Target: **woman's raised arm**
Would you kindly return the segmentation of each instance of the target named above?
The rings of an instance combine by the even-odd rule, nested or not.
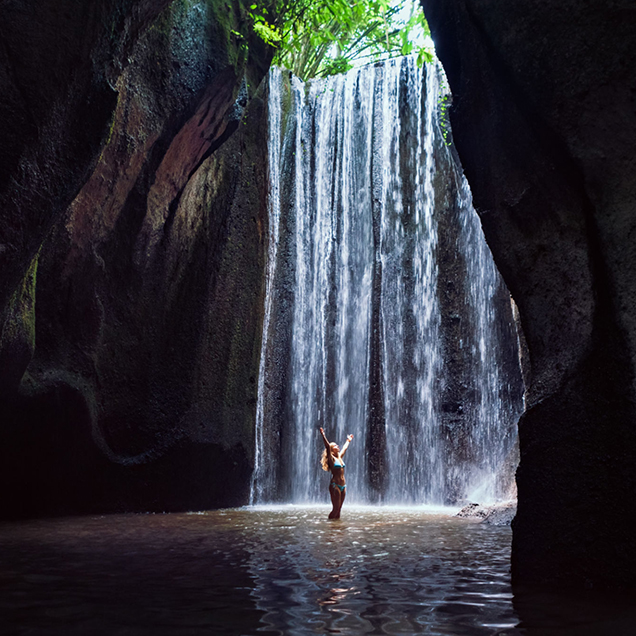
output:
[[[326,436],[322,427],[320,427],[319,430],[322,436],[325,447],[327,450],[329,454],[330,452],[330,444]]]
[[[350,444],[350,443],[353,439],[353,435],[349,434],[346,439],[346,441],[340,453],[340,456],[343,457],[347,450]]]

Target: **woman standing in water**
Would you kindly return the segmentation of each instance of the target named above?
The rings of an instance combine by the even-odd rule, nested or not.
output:
[[[339,519],[341,510],[346,494],[346,485],[344,477],[344,471],[345,465],[343,458],[348,448],[350,443],[353,439],[353,435],[348,435],[346,441],[341,451],[337,443],[330,443],[327,439],[322,427],[319,429],[322,436],[325,447],[321,460],[323,470],[327,471],[331,471],[332,476],[329,488],[333,509],[329,515],[329,519]]]

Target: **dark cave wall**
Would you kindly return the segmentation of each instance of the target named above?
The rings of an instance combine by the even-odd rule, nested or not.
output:
[[[266,221],[265,192],[266,149],[263,94],[254,94],[271,61],[271,50],[232,32],[247,30],[243,3],[195,2],[154,3],[152,11],[142,3],[99,3],[99,13],[71,8],[54,33],[69,53],[44,59],[41,48],[59,46],[47,40],[28,43],[37,59],[21,84],[21,95],[31,90],[37,103],[41,70],[34,67],[48,61],[48,75],[69,74],[71,102],[54,103],[43,116],[51,126],[39,128],[29,140],[14,131],[3,157],[2,209],[3,255],[20,254],[2,273],[1,401],[0,472],[9,492],[1,514],[7,517],[115,510],[177,510],[246,504],[253,461],[253,429],[261,322]],[[86,85],[76,88],[72,53],[77,32],[85,36]],[[24,21],[41,9],[36,2],[27,10],[6,2],[0,11]],[[2,103],[18,125],[21,102]],[[7,61],[4,78],[16,79],[17,70]],[[119,25],[125,25],[124,37],[110,41]],[[14,43],[0,27],[5,50]]]
[[[515,584],[542,584],[579,587],[632,587],[636,556],[631,519],[624,509],[636,492],[634,378],[636,331],[636,242],[636,153],[636,5],[628,1],[498,2],[484,0],[422,0],[438,54],[446,70],[455,99],[450,114],[455,142],[494,258],[518,306],[531,362],[526,412],[519,423],[521,461],[517,474],[519,506],[513,529],[512,573]]]
[[[0,290],[0,318],[5,318],[8,300],[14,293],[51,226],[75,196],[94,166],[117,101],[117,95],[113,87],[140,32],[169,4],[169,0],[98,0],[88,3],[77,0],[63,0],[52,2],[8,0],[0,6],[0,134],[3,143],[0,158],[0,206],[3,222],[0,228],[0,271],[3,275]]]

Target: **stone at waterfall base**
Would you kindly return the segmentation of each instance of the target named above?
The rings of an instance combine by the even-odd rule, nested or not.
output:
[[[517,509],[517,500],[513,500],[489,505],[483,505],[475,503],[471,503],[462,508],[456,515],[458,517],[474,519],[482,523],[498,526],[509,526],[515,516]]]

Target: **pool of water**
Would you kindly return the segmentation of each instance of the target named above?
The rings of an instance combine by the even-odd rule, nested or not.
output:
[[[490,528],[429,511],[408,509],[350,508],[340,522],[325,523],[325,510],[312,509],[266,509],[253,511],[255,525],[250,532],[250,572],[254,578],[259,608],[265,611],[264,622],[275,631],[292,634],[323,633],[356,634],[405,634],[414,633],[479,634],[512,627],[517,623],[512,607],[508,571],[510,532],[509,528]]]
[[[348,507],[340,521],[327,522],[328,507],[283,506],[224,510],[192,514],[118,515],[0,523],[0,634],[192,635],[255,634],[450,634],[455,635],[634,634],[636,614],[629,603],[583,603],[580,596],[565,603],[549,595],[513,598],[509,577],[510,528],[488,526],[433,510]]]

